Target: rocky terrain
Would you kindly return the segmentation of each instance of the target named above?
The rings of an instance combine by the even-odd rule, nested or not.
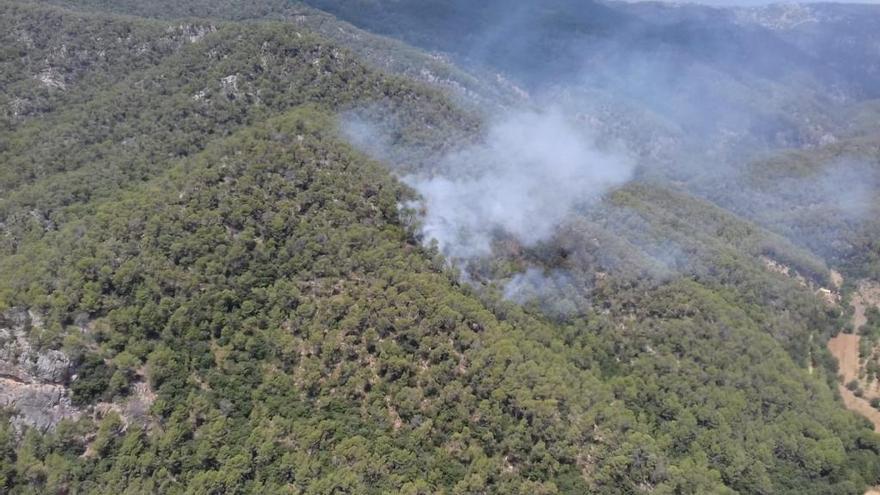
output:
[[[32,427],[44,432],[52,430],[63,420],[75,421],[84,416],[100,419],[111,412],[118,414],[126,426],[132,422],[145,426],[150,422],[148,411],[155,398],[155,394],[145,382],[142,369],[131,387],[131,393],[126,397],[110,402],[99,402],[92,404],[76,404],[70,385],[78,379],[74,362],[61,350],[38,349],[32,342],[33,337],[42,331],[43,320],[38,314],[20,309],[13,309],[0,313],[0,408],[7,408],[12,414],[11,422],[20,432],[26,427]]]
[[[73,405],[67,385],[75,377],[70,359],[60,350],[36,350],[27,337],[34,331],[39,331],[42,321],[40,317],[24,310],[9,310],[0,315],[0,406],[11,408],[14,413],[13,422],[17,424],[31,426],[44,431],[54,427],[63,419],[78,419],[82,411]]]

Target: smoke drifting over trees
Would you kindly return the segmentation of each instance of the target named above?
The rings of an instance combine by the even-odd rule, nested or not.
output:
[[[422,21],[413,6],[360,4],[357,12],[334,2],[313,2],[365,26],[450,55],[454,60],[481,73],[498,73],[499,85],[518,97],[497,106],[480,106],[488,124],[478,144],[462,141],[456,151],[416,158],[430,165],[401,175],[424,199],[423,233],[427,241],[436,240],[441,252],[452,259],[483,258],[492,252],[493,240],[509,235],[527,249],[551,238],[568,216],[632,179],[671,183],[787,234],[794,232],[792,217],[767,221],[751,207],[754,198],[766,195],[748,163],[782,149],[818,149],[843,143],[833,160],[856,163],[845,143],[877,127],[859,105],[880,93],[880,80],[864,47],[872,43],[870,7],[805,6],[796,8],[720,9],[691,5],[673,9],[657,4],[604,4],[556,0],[549,2],[487,2],[473,7],[462,2],[428,3],[438,22]],[[777,212],[815,203],[815,196],[845,198],[848,212],[865,210],[875,188],[872,181],[821,180],[823,187],[812,187],[810,181],[788,181]],[[362,120],[346,124],[356,143],[383,157],[402,153],[390,123]],[[853,52],[826,35],[845,24],[862,39]],[[828,163],[834,176],[863,176],[861,171]],[[794,241],[815,247],[815,240],[793,235]],[[861,112],[860,125],[847,118],[854,111]],[[404,162],[420,154],[410,148]],[[451,36],[453,27],[463,34]]]
[[[550,237],[558,225],[576,205],[593,201],[609,188],[621,184],[631,177],[634,162],[622,152],[599,150],[593,138],[579,130],[557,109],[541,113],[526,111],[511,112],[490,125],[484,142],[442,157],[442,175],[430,176],[409,175],[403,179],[424,197],[426,212],[423,232],[430,239],[436,239],[442,252],[452,258],[469,258],[490,254],[493,232],[500,231],[513,236],[525,246],[531,246]]]

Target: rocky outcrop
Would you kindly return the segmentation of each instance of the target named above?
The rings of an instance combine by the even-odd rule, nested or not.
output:
[[[33,427],[43,430],[52,429],[63,419],[77,419],[82,412],[72,404],[69,391],[66,385],[71,378],[72,368],[70,360],[63,352],[55,350],[37,350],[27,339],[28,332],[34,327],[40,327],[42,323],[38,315],[24,310],[10,310],[0,315],[0,407],[8,407],[14,411],[15,415],[12,420],[16,425]]]
[[[0,314],[0,408],[10,408],[14,414],[11,421],[19,432],[25,427],[32,427],[44,431],[53,429],[64,419],[74,420],[84,417],[99,419],[111,411],[120,415],[126,426],[133,423],[148,426],[152,425],[149,410],[156,396],[144,379],[144,370],[138,370],[136,380],[131,386],[128,396],[113,402],[102,402],[89,406],[78,407],[73,403],[69,383],[77,379],[76,371],[69,357],[61,351],[37,349],[27,337],[35,330],[39,330],[44,324],[37,313],[19,309],[14,309]],[[75,324],[83,329],[89,328],[88,317],[84,315],[75,319]]]
[[[783,3],[765,6],[733,9],[736,20],[740,25],[749,25],[754,24],[773,31],[784,31],[821,22],[821,18],[814,8],[810,6],[791,2],[793,3]]]
[[[0,317],[0,376],[11,376],[23,382],[33,383],[64,384],[70,379],[71,363],[69,359],[63,352],[55,350],[36,351],[26,338],[28,328],[34,325],[41,325],[40,317],[25,311],[17,310],[8,312]]]
[[[13,424],[20,427],[27,426],[36,428],[42,431],[53,429],[63,419],[78,419],[82,412],[71,403],[68,389],[61,385],[19,382],[14,378],[0,378],[0,405],[11,408],[15,413],[12,419]]]
[[[217,27],[212,24],[180,24],[176,26],[169,26],[166,30],[170,41],[180,40],[181,38],[186,40],[190,43],[197,43],[203,39],[207,35],[217,31]]]

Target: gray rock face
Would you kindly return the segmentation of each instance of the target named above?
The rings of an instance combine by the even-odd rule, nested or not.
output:
[[[51,429],[64,419],[75,419],[82,413],[72,405],[67,384],[71,377],[71,361],[63,352],[55,350],[36,350],[27,339],[28,329],[41,326],[42,322],[38,315],[27,311],[16,309],[0,314],[0,407],[10,407],[18,413],[13,419],[14,424],[31,426],[44,430]]]
[[[62,419],[77,419],[81,413],[71,402],[68,389],[61,385],[47,384],[24,383],[8,378],[0,378],[0,405],[14,409],[18,413],[12,419],[13,424],[33,427],[44,431],[54,428]]]
[[[0,314],[0,408],[8,407],[16,412],[10,421],[20,431],[25,427],[32,427],[44,431],[53,429],[64,419],[74,420],[84,417],[99,418],[112,411],[121,415],[126,425],[133,422],[143,425],[150,425],[149,408],[155,399],[155,395],[143,378],[133,383],[130,396],[117,402],[103,402],[87,407],[77,407],[72,403],[69,385],[76,377],[70,358],[59,350],[36,350],[28,339],[29,331],[44,326],[39,314],[19,309],[13,309]],[[89,324],[87,315],[80,315],[76,324],[82,328],[87,328]]]
[[[70,379],[71,364],[69,359],[63,352],[55,350],[36,351],[26,338],[28,328],[32,326],[40,326],[42,323],[37,315],[20,310],[12,310],[0,317],[0,376],[8,376],[22,382],[35,383],[64,384]]]

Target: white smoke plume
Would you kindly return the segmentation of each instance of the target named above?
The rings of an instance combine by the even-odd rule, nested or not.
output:
[[[574,279],[567,273],[561,270],[552,270],[546,273],[544,270],[532,267],[521,273],[514,275],[505,285],[503,291],[504,298],[519,304],[524,304],[535,301],[541,306],[548,316],[560,318],[577,313],[578,309],[572,300],[560,296],[567,293],[578,293]]]
[[[521,111],[509,114],[491,124],[483,142],[443,157],[442,175],[429,176],[409,175],[403,179],[422,195],[426,213],[423,230],[426,240],[436,240],[442,253],[450,258],[465,259],[490,255],[492,239],[499,232],[515,237],[523,246],[531,246],[550,237],[555,229],[576,206],[596,199],[608,189],[626,182],[633,174],[634,162],[622,152],[599,150],[592,136],[581,131],[559,109],[541,112]]]

